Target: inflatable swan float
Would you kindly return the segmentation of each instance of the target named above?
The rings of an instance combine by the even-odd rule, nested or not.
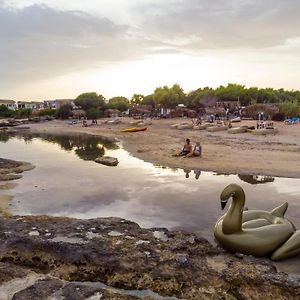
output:
[[[285,203],[269,212],[265,211],[257,210],[244,211],[245,197],[243,189],[239,185],[233,184],[229,184],[222,192],[220,197],[222,209],[224,209],[229,198],[233,197],[229,210],[216,222],[214,233],[216,239],[223,248],[232,252],[237,252],[258,257],[271,256],[271,260],[280,260],[300,253],[300,230],[296,231],[294,225],[288,220],[283,217],[289,204]]]

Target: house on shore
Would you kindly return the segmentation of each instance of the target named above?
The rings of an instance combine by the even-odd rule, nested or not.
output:
[[[17,109],[16,102],[14,100],[10,100],[0,99],[0,105],[3,105],[7,107],[8,109],[15,110]]]
[[[40,110],[44,108],[44,103],[42,102],[36,102],[32,101],[30,102],[22,101],[18,101],[16,105],[17,105],[17,109],[31,109],[32,111],[36,111]]]
[[[62,105],[66,104],[70,104],[71,105],[73,109],[77,107],[76,106],[74,102],[74,99],[56,99],[54,100],[45,100],[44,103],[44,108],[53,109],[59,109]]]

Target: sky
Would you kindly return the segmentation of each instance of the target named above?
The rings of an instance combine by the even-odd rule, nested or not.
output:
[[[124,96],[130,98],[135,93],[146,95],[153,93],[156,87],[178,83],[187,92],[206,86],[213,87],[235,83],[251,86],[281,88],[292,90],[300,89],[300,1],[294,0],[119,0],[0,0],[0,99],[9,99],[29,101],[38,101],[61,98],[74,98],[84,92],[97,92],[108,99],[115,96]]]

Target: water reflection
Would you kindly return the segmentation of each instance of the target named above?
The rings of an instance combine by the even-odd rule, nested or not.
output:
[[[272,182],[276,179],[275,178],[270,176],[266,176],[252,175],[241,175],[239,174],[238,176],[241,180],[250,184],[260,184]]]
[[[4,143],[8,141],[10,137],[9,136],[7,133],[0,131],[0,142],[4,142]]]
[[[201,170],[197,169],[194,169],[193,172],[195,175],[194,179],[195,178],[197,180],[198,180],[201,174]],[[185,177],[186,178],[190,178],[190,174],[192,170],[188,169],[184,169]]]
[[[194,170],[195,178],[195,179],[199,179],[199,178],[201,174],[201,170],[197,169]]]
[[[190,169],[184,169],[185,174],[185,178],[189,178],[189,173],[190,175],[191,171]]]
[[[105,141],[102,139],[94,136],[88,135],[75,135],[71,136],[63,135],[55,136],[47,134],[31,134],[27,133],[22,135],[16,133],[12,134],[4,133],[0,133],[0,142],[7,142],[10,138],[14,137],[23,140],[28,144],[32,143],[35,139],[39,138],[46,142],[60,145],[61,149],[67,151],[73,151],[80,159],[87,160],[94,160],[98,157],[104,156],[106,149],[118,149],[119,147],[116,143]]]

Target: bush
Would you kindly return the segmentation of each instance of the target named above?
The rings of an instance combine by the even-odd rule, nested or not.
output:
[[[55,117],[61,119],[68,119],[71,114],[72,107],[69,103],[65,103],[67,104],[63,104],[59,109],[58,108],[55,114]]]
[[[19,119],[26,118],[30,117],[32,114],[32,110],[30,109],[19,109],[15,111],[14,114],[15,118]]]
[[[300,114],[300,107],[296,101],[294,102],[287,102],[280,104],[279,111],[287,117],[298,117]]]
[[[286,119],[284,114],[280,113],[275,113],[277,114],[273,115],[272,120],[275,121],[284,121]]]
[[[11,110],[4,105],[2,105],[4,104],[0,105],[0,117],[5,118],[9,118],[14,116],[14,111]]]
[[[86,117],[89,119],[96,119],[100,118],[103,114],[103,113],[100,109],[96,108],[91,108],[87,110],[86,113]]]
[[[55,115],[57,111],[56,109],[48,109],[50,108],[46,109],[39,110],[33,113],[35,117],[36,116],[55,116]]]
[[[271,118],[272,119],[274,115],[278,113],[279,111],[278,107],[274,106],[276,105],[266,104],[254,104],[256,105],[252,105],[245,107],[242,111],[242,115],[246,117],[249,117],[254,119],[258,119],[258,114],[259,112],[263,112],[266,117],[270,116]]]

